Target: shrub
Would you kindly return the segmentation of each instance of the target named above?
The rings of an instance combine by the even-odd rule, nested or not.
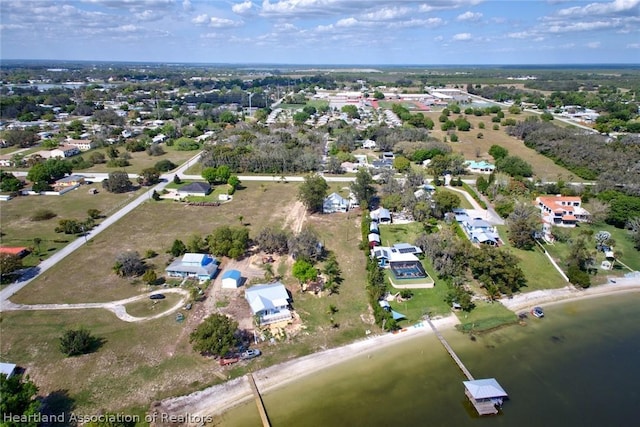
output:
[[[89,331],[83,328],[76,330],[67,330],[60,339],[60,351],[67,356],[74,356],[91,352],[98,343],[97,339],[91,335]]]

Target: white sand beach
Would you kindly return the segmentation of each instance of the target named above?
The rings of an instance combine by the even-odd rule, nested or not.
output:
[[[267,392],[295,380],[346,360],[414,337],[419,334],[433,334],[432,329],[425,323],[406,328],[401,332],[372,336],[348,345],[323,351],[272,366],[253,373],[256,384],[261,393]],[[162,414],[198,420],[220,414],[254,397],[246,377],[242,377],[184,396],[166,399],[153,409],[161,420]],[[548,305],[627,292],[640,292],[640,278],[622,278],[606,284],[583,290],[570,286],[558,289],[534,291],[499,300],[509,309],[517,313],[539,305]],[[432,320],[439,330],[453,329],[459,322],[458,318],[453,314],[447,317]],[[190,423],[180,423],[186,426]]]

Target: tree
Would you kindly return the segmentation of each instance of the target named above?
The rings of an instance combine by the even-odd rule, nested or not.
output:
[[[123,171],[115,171],[109,173],[108,178],[102,182],[103,188],[110,192],[115,193],[123,193],[128,191],[131,189],[132,185],[127,173]]]
[[[249,240],[249,232],[247,228],[242,226],[234,227],[226,226],[222,226],[215,229],[212,234],[207,237],[210,252],[217,256],[227,256],[231,258],[238,259],[242,257],[248,248]]]
[[[445,213],[450,212],[455,208],[459,207],[461,203],[459,196],[448,191],[439,191],[431,198],[435,206],[434,213],[437,218],[443,218]]]
[[[0,412],[2,416],[10,414],[14,416],[24,416],[26,420],[33,420],[22,422],[12,422],[9,420],[4,419],[1,426],[12,427],[37,427],[39,424],[37,419],[37,415],[40,411],[41,403],[37,398],[38,388],[29,378],[18,375],[13,375],[9,377],[5,374],[0,374]]]
[[[356,174],[355,181],[352,182],[350,188],[363,209],[367,209],[376,192],[373,186],[373,179],[369,171],[363,168],[359,168]]]
[[[373,95],[373,98],[377,100],[381,100],[385,98],[385,94],[378,90],[376,90]]]
[[[292,275],[299,280],[300,284],[310,281],[316,280],[318,273],[317,269],[311,263],[304,259],[297,259],[294,263],[292,269]]]
[[[0,191],[7,192],[16,192],[23,187],[23,182],[16,177],[11,173],[7,173],[3,171],[0,171]]]
[[[507,149],[501,146],[497,145],[492,145],[489,150],[488,152],[496,161],[504,158],[508,156],[509,153]]]
[[[323,253],[322,245],[318,236],[311,228],[304,227],[299,234],[290,237],[288,241],[289,254],[295,259],[303,259],[311,262],[319,258]]]
[[[170,248],[169,252],[172,256],[177,257],[181,256],[187,252],[187,249],[185,245],[181,240],[177,239],[176,238],[173,243],[171,248]]]
[[[256,243],[258,244],[261,250],[267,253],[271,253],[284,254],[288,252],[288,242],[289,236],[287,232],[274,226],[267,226],[262,229],[255,238]]]
[[[518,265],[518,259],[512,254],[501,249],[485,246],[474,251],[470,261],[470,265],[473,277],[479,280],[492,298],[501,293],[509,295],[526,285],[526,278],[523,272]]]
[[[190,334],[190,341],[193,345],[194,350],[206,355],[219,356],[223,356],[238,345],[238,339],[235,332],[238,330],[238,323],[225,315],[216,313],[209,316]]]
[[[299,188],[298,199],[303,202],[308,211],[312,213],[322,211],[324,199],[326,198],[329,186],[324,178],[317,174],[311,174],[306,176],[303,184],[301,184]]]
[[[400,172],[405,172],[409,170],[411,166],[411,164],[410,160],[405,157],[401,156],[397,156],[393,161],[393,164],[394,168],[398,170]]]
[[[174,163],[169,160],[165,159],[166,160],[161,160],[157,162],[154,166],[155,169],[161,172],[167,172],[175,168],[176,166]]]
[[[139,185],[148,186],[156,184],[160,181],[160,172],[154,168],[145,168],[141,173],[138,178]]]
[[[94,337],[90,333],[87,329],[81,328],[77,330],[66,330],[62,337],[60,339],[59,348],[62,353],[69,357],[88,353],[94,350],[99,341]]]
[[[144,273],[142,277],[142,280],[149,285],[152,286],[156,284],[158,279],[157,275],[155,271],[151,269],[147,269]]]
[[[505,173],[513,177],[529,177],[533,175],[532,168],[530,164],[521,158],[516,156],[507,156],[497,161],[496,162],[496,169],[501,172]]]
[[[145,272],[146,266],[138,252],[134,251],[122,252],[116,257],[116,261],[113,268],[116,273],[117,274],[123,277],[139,276]]]
[[[357,106],[350,104],[346,105],[344,105],[341,109],[342,112],[347,114],[348,117],[352,119],[356,119],[360,118],[360,117]]]
[[[4,278],[12,274],[16,271],[22,269],[22,259],[17,255],[5,253],[0,253],[0,278]]]
[[[101,215],[101,211],[97,209],[93,208],[89,209],[88,208],[87,213],[88,217],[94,220],[99,219]]]
[[[231,194],[235,193],[236,189],[240,186],[241,182],[237,175],[232,175],[228,178],[227,183],[228,187],[229,185],[229,194]]]
[[[539,213],[537,209],[529,203],[523,202],[517,202],[512,213],[507,217],[507,222],[509,229],[509,240],[516,248],[528,250],[533,248],[535,241],[534,233],[539,229]]]

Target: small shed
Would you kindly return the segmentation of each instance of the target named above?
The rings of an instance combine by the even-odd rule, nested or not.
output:
[[[241,275],[240,271],[231,269],[233,270],[228,270],[223,274],[222,279],[222,288],[229,289],[234,289],[239,287],[241,283]]]

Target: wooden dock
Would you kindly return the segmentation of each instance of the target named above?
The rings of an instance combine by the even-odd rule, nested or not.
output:
[[[470,372],[465,366],[446,340],[437,329],[430,319],[431,318],[427,317],[427,321],[434,332],[444,347],[469,381],[473,381],[475,379]]]
[[[265,407],[260,394],[254,380],[252,373],[248,373],[247,376],[250,386],[254,395],[259,414],[262,421],[263,427],[270,427],[270,423],[267,415]]]

